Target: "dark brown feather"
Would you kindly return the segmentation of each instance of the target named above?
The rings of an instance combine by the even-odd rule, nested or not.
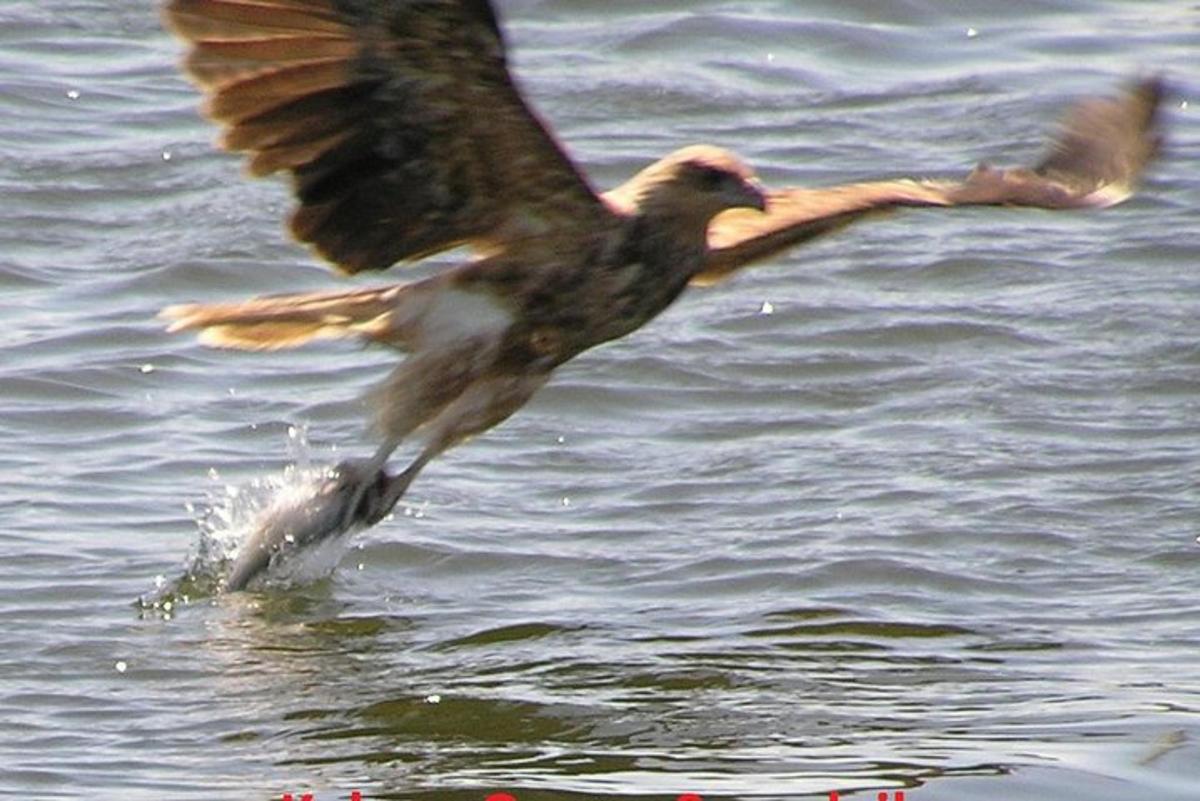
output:
[[[228,126],[222,144],[248,153],[253,174],[291,170],[299,203],[290,223],[293,234],[348,272],[382,268],[465,243],[490,252],[533,246],[551,252],[559,245],[613,226],[616,220],[523,100],[508,71],[503,42],[490,2],[478,0],[172,0],[165,13],[172,28],[194,45],[185,67],[208,93],[207,113]]]
[[[258,150],[247,165],[250,174],[256,176],[265,176],[282,169],[292,169],[315,160],[325,153],[343,144],[350,137],[354,135],[352,130],[334,130],[320,136],[317,130],[306,130],[303,137],[290,141],[280,142]]]
[[[339,86],[328,90],[311,94],[265,110],[226,127],[222,142],[223,146],[231,150],[260,151],[282,144],[319,138],[338,131],[353,132],[354,121],[345,110],[357,101],[355,87]]]

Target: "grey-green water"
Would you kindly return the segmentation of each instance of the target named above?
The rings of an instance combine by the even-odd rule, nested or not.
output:
[[[846,232],[712,290],[693,292],[645,331],[576,360],[515,419],[428,468],[397,518],[366,533],[329,580],[268,596],[228,596],[142,617],[131,601],[181,570],[208,495],[284,469],[290,426],[307,427],[316,464],[369,452],[356,397],[384,372],[387,355],[336,346],[276,355],[218,353],[163,333],[153,314],[166,303],[333,285],[336,280],[282,235],[285,188],[242,180],[236,160],[215,153],[194,92],[174,70],[179,51],[147,2],[3,0],[0,23],[0,797],[48,799],[267,799],[303,789],[331,798],[479,800],[503,790],[523,801],[554,799],[818,799],[835,790],[856,801],[903,787],[908,801],[1195,799],[1200,796],[1200,544],[1200,127],[1197,123],[1200,10],[1183,0],[613,2],[560,0],[503,2],[517,69],[533,100],[600,184],[614,185],[657,154],[700,139],[735,147],[774,185],[954,171],[985,157],[1005,164],[1034,158],[1058,106],[1142,70],[1165,70],[1177,91],[1166,112],[1172,144],[1136,199],[1112,211],[1064,215],[996,210],[902,214]]]

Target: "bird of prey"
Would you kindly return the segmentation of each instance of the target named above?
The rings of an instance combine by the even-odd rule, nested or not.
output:
[[[229,590],[243,588],[283,545],[319,540],[385,518],[422,468],[439,453],[502,422],[531,398],[559,365],[590,348],[630,333],[657,316],[690,285],[712,284],[745,266],[876,212],[906,206],[1014,205],[1054,209],[1108,206],[1125,198],[1159,144],[1154,121],[1162,90],[1156,79],[1135,84],[1116,100],[1087,100],[1071,110],[1049,156],[1037,168],[1002,170],[980,165],[963,181],[895,180],[819,189],[764,190],[741,159],[715,146],[695,145],[668,155],[607,194],[595,191],[524,100],[507,67],[504,37],[489,0],[169,0],[165,22],[190,45],[184,68],[206,94],[205,113],[223,127],[222,147],[247,154],[250,174],[291,173],[297,205],[290,219],[291,233],[346,274],[382,269],[467,245],[476,257],[420,281],[378,288],[272,296],[232,303],[175,305],[163,310],[172,330],[196,330],[206,344],[252,350],[286,349],[321,339],[355,338],[392,347],[406,358],[371,395],[382,444],[369,460],[343,463],[306,513],[267,523],[257,543],[247,547],[226,583]],[[389,474],[386,463],[400,444],[415,434],[424,445],[402,473]]]

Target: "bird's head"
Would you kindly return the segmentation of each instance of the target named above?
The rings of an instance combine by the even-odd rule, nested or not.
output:
[[[766,210],[766,197],[751,168],[731,152],[710,146],[693,146],[678,151],[670,156],[668,163],[673,167],[670,182],[693,195],[697,202],[715,209],[714,214],[730,208],[750,208],[762,211]]]
[[[706,225],[717,214],[730,208],[749,208],[763,211],[766,207],[766,197],[752,170],[734,154],[720,148],[706,145],[697,145],[678,150],[643,170],[618,191],[629,194],[630,206],[640,214],[670,217]]]

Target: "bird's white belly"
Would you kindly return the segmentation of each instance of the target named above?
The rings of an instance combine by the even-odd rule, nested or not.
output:
[[[470,341],[477,341],[481,344],[496,342],[502,337],[514,320],[512,312],[497,298],[485,292],[446,288],[435,293],[428,303],[421,317],[420,339],[423,348],[440,348],[458,346]]]

